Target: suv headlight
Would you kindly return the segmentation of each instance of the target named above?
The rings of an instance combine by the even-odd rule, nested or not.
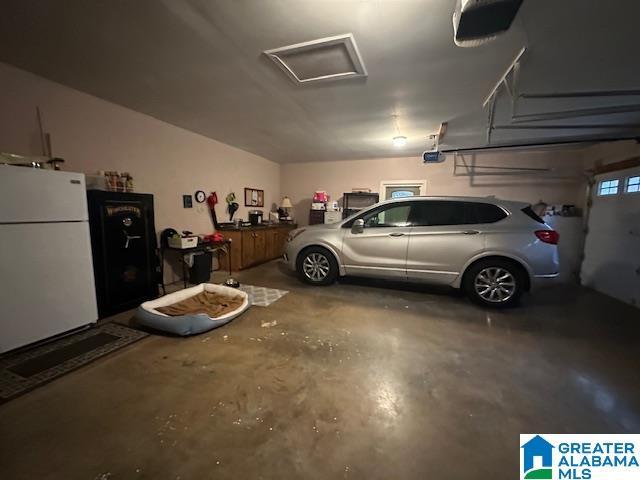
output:
[[[290,232],[287,239],[287,242],[291,242],[292,241],[298,236],[306,230],[305,228],[298,228],[300,229],[296,229]]]

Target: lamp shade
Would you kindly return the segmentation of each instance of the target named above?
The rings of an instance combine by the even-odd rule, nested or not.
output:
[[[284,196],[283,198],[280,206],[283,208],[292,208],[292,204],[288,196]]]

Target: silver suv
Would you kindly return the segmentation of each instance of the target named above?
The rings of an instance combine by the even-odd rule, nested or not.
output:
[[[303,280],[313,285],[327,285],[344,275],[379,277],[388,279],[424,282],[462,288],[473,301],[487,306],[504,307],[515,303],[524,291],[529,290],[534,280],[557,277],[559,269],[558,248],[559,235],[538,216],[527,203],[499,200],[494,198],[450,197],[411,197],[381,202],[337,223],[311,226],[293,230],[288,237],[284,258],[292,270],[296,271]]]

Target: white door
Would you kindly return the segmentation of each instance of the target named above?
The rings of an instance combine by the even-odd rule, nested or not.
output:
[[[585,254],[581,272],[582,283],[601,292],[633,305],[640,306],[640,167],[598,176],[594,191],[592,208],[590,214],[585,246]]]
[[[0,353],[62,333],[97,321],[97,311],[88,222],[64,222],[58,223],[19,224],[0,225],[0,277],[2,284],[0,291]]]

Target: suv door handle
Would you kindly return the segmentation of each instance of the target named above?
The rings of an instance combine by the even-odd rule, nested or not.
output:
[[[473,235],[481,233],[477,230],[468,230],[461,232],[466,235]]]
[[[389,236],[396,237],[404,236],[405,234],[401,232],[392,232],[394,233],[390,233]]]

